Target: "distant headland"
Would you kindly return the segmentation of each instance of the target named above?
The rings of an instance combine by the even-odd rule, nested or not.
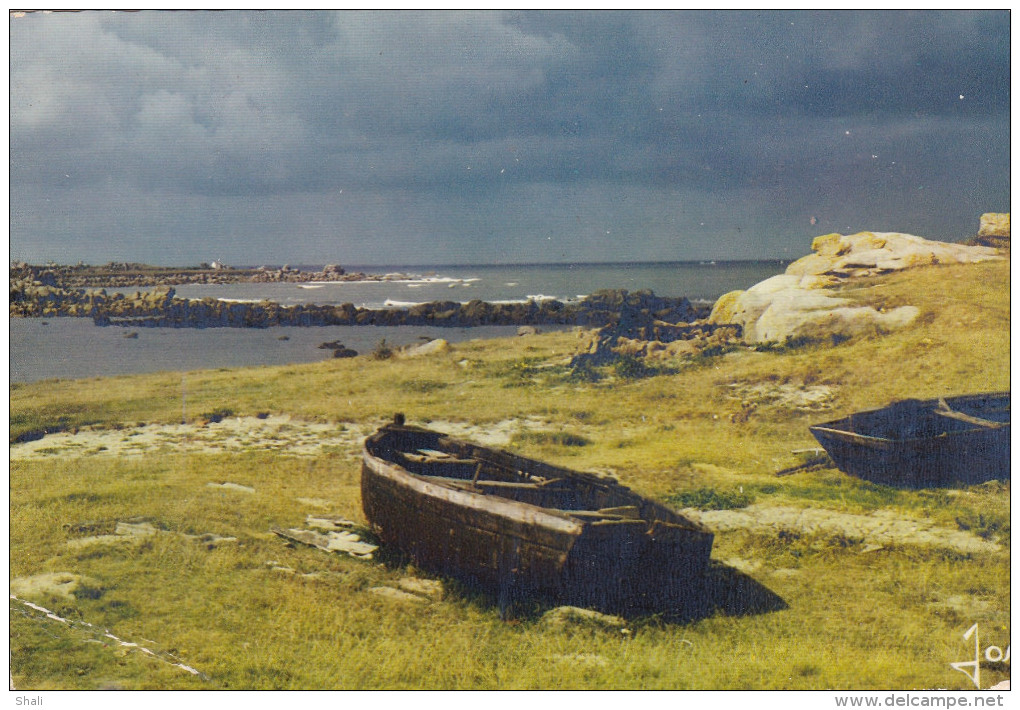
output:
[[[61,265],[53,263],[34,265],[21,262],[12,262],[9,280],[34,282],[64,288],[114,288],[170,286],[189,284],[215,284],[287,282],[292,283],[370,281],[391,281],[412,278],[409,274],[398,273],[370,274],[362,272],[348,272],[338,264],[329,264],[319,271],[309,271],[287,265],[280,267],[232,267],[215,261],[194,266],[178,267],[157,266],[137,263],[113,262],[103,265],[92,265],[81,263],[74,265]]]

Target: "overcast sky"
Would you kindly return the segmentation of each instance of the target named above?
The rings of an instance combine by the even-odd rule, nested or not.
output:
[[[11,18],[11,258],[35,263],[133,261],[182,266],[217,259],[233,264],[404,264],[637,261],[799,257],[809,251],[811,237],[831,232],[900,231],[951,241],[975,235],[982,212],[1009,211],[1009,16],[1008,12],[701,12],[544,13],[284,12],[33,13]]]

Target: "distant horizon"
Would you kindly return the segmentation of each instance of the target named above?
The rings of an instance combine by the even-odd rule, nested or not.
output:
[[[629,267],[642,266],[659,267],[673,264],[686,265],[765,264],[769,263],[784,264],[792,263],[797,258],[764,258],[760,259],[698,259],[676,260],[612,261],[526,262],[484,263],[406,264],[356,264],[346,265],[337,261],[318,263],[294,263],[222,264],[223,268],[236,270],[279,269],[284,266],[305,271],[311,269],[321,269],[328,265],[335,264],[342,268],[345,273],[360,272],[370,269],[385,269],[389,270],[412,269],[483,268],[517,267],[526,268],[557,267]],[[35,267],[98,267],[121,264],[164,269],[181,269],[200,268],[203,263],[209,264],[213,262],[201,262],[197,264],[167,264],[117,260],[98,263],[87,262],[70,264],[51,261],[40,263],[11,259],[11,268],[18,264]]]
[[[975,236],[981,213],[1007,211],[1010,200],[1010,14],[1008,10],[893,11],[863,10],[525,11],[86,11],[70,13],[21,12],[10,14],[10,256],[22,262],[104,262],[130,255],[141,263],[329,263],[339,255],[356,264],[670,263],[783,259],[801,257],[817,234],[888,230],[949,241]]]

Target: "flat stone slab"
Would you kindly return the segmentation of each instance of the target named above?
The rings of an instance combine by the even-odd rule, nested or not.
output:
[[[347,531],[320,533],[311,530],[272,528],[273,533],[290,540],[315,547],[330,552],[341,552],[360,559],[371,559],[378,546],[363,542],[358,535]]]
[[[313,528],[317,528],[329,531],[349,530],[357,526],[357,523],[339,516],[308,515],[306,519],[306,525]]]

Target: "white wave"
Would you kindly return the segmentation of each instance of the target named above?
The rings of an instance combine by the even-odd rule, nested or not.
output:
[[[220,297],[216,299],[221,302],[228,303],[260,303],[269,299],[264,298],[253,298],[246,299],[232,298],[228,298]]]
[[[313,283],[309,284],[298,284],[299,288],[306,289],[318,289],[322,288],[326,284],[318,283]]]
[[[418,302],[398,301],[390,299],[388,299],[383,303],[384,307],[404,308],[409,307],[413,307],[422,304]]]

